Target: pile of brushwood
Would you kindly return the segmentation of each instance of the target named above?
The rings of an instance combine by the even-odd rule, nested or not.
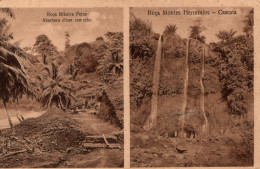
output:
[[[77,122],[70,117],[70,115],[58,109],[51,109],[41,116],[37,118],[33,119],[28,119],[17,125],[12,129],[5,129],[0,131],[0,167],[55,167],[64,160],[65,156],[68,151],[79,150],[81,143],[85,138],[85,134],[80,131]]]

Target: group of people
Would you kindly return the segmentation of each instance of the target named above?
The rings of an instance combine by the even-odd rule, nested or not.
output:
[[[87,101],[78,101],[77,104],[73,105],[72,107],[71,105],[70,112],[72,114],[76,114],[80,112],[85,112],[87,110],[92,109],[99,110],[100,105],[99,101],[98,104],[96,101],[92,100],[90,102],[86,100]]]

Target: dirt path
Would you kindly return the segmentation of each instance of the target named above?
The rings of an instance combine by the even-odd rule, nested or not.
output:
[[[192,140],[181,138],[169,138],[157,137],[155,140],[151,141],[149,145],[145,145],[138,147],[132,147],[131,154],[131,167],[177,167],[200,166],[213,166],[222,162],[225,164],[226,160],[223,159],[229,159],[228,152],[222,149],[226,148],[221,143],[215,142],[197,142],[197,140]],[[187,149],[187,152],[182,154],[176,151],[176,145],[184,145],[185,149]],[[206,148],[210,147],[210,149]],[[216,152],[221,151],[218,153]]]
[[[68,158],[69,159],[65,162],[59,165],[58,167],[74,167],[78,168],[85,167],[93,167],[97,168],[108,167],[118,167],[122,165],[123,161],[123,150],[113,149],[97,149],[85,154],[74,154]],[[94,115],[90,115],[86,113],[80,113],[71,116],[74,120],[78,121],[80,126],[80,129],[83,133],[88,134],[94,135],[101,136],[102,134],[109,135],[113,134],[115,132],[119,132],[120,130],[121,129],[114,126],[108,122],[106,122],[98,118]]]
[[[221,167],[248,166],[252,166],[253,162],[253,157],[249,155],[250,147],[245,148],[241,141],[242,138],[240,134],[235,134],[240,132],[236,132],[233,135],[230,133],[226,135],[218,136],[200,136],[195,139],[181,138],[175,138],[165,137],[153,135],[146,135],[143,133],[139,133],[131,134],[131,167]],[[187,151],[183,153],[177,151],[176,147],[181,147]]]
[[[98,118],[94,115],[92,115],[85,113],[80,113],[78,114],[72,115],[72,118],[78,121],[80,126],[80,130],[84,133],[87,133],[93,135],[100,135],[104,134],[107,135],[114,133],[112,132],[116,132],[120,131],[120,129],[114,126],[108,122],[105,122],[105,121]]]

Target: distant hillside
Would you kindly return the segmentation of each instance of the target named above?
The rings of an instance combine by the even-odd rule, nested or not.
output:
[[[74,45],[70,47],[65,51],[65,55],[64,56],[70,63],[74,63],[77,68],[83,73],[88,73],[96,71],[98,64],[98,60],[100,60],[103,56],[104,58],[104,53],[108,48],[108,42],[106,42],[102,40],[99,40],[89,43],[84,42],[84,43]]]
[[[107,105],[101,103],[100,114],[99,116],[104,119],[112,122],[120,127],[123,127],[123,79],[114,75],[110,75],[105,81],[102,74],[98,70],[99,62],[104,59],[108,53],[112,50],[109,42],[105,41],[101,38],[97,38],[97,40],[93,42],[89,43],[83,43],[74,45],[68,48],[65,52],[64,57],[68,60],[68,64],[71,64],[74,72],[77,71],[77,77],[74,79],[84,85],[77,90],[78,100],[82,100],[88,97],[95,97],[95,101],[101,95],[104,90],[108,97],[104,100],[100,100],[106,102],[112,103]],[[115,112],[116,120],[112,120]]]

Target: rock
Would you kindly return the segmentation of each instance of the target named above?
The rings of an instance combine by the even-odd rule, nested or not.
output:
[[[73,149],[73,147],[72,149],[71,147],[67,149],[66,152],[67,153],[71,153]]]
[[[161,156],[165,157],[174,157],[174,155],[169,153],[166,153]]]
[[[156,157],[158,157],[158,154],[152,154]]]
[[[163,145],[164,148],[168,148],[168,146],[167,145]]]
[[[178,153],[182,154],[187,152],[187,149],[183,146],[177,146],[176,149]]]

